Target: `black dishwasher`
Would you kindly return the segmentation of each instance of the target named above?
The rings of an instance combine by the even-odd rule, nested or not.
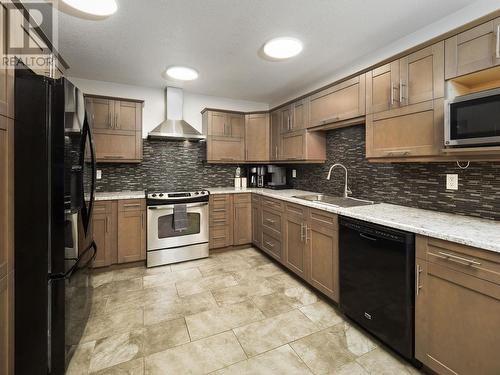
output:
[[[340,285],[340,307],[347,316],[359,324],[387,345],[407,359],[414,362],[414,293],[415,261],[415,241],[414,234],[358,220],[340,217],[339,263]]]

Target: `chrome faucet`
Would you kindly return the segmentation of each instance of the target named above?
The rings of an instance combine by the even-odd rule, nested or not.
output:
[[[327,180],[330,180],[332,171],[335,167],[340,167],[344,169],[345,171],[345,178],[344,195],[343,193],[344,198],[347,198],[353,192],[349,189],[348,184],[348,171],[346,167],[342,164],[339,163],[335,163],[335,164],[331,166],[328,173]]]

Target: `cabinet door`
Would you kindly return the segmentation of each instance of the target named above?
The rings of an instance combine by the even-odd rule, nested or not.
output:
[[[224,162],[245,161],[245,151],[244,138],[222,137],[217,137],[213,136],[207,138],[207,150],[208,156],[210,161],[220,161]]]
[[[309,113],[310,103],[309,98],[306,98],[297,102],[296,102],[291,105],[292,116],[291,129],[296,130],[304,129],[309,127]]]
[[[309,282],[316,288],[338,302],[339,294],[338,267],[338,231],[332,226],[330,222],[337,221],[335,216],[322,211],[312,210],[308,222],[307,246],[309,261],[308,259],[309,269]]]
[[[305,218],[301,218],[296,216],[285,214],[284,231],[284,235],[285,255],[284,264],[291,270],[299,276],[306,279],[306,271],[307,267],[306,262],[306,254],[305,239],[306,233]]]
[[[443,97],[444,93],[444,43],[440,42],[436,44],[418,51],[405,57],[400,60],[400,73],[399,100],[401,106],[415,104]]]
[[[311,97],[310,126],[317,126],[339,121],[345,120],[361,116],[365,114],[365,74],[350,79],[316,94]]]
[[[113,100],[100,98],[86,97],[86,106],[91,118],[91,124],[94,131],[104,130],[108,130],[114,128],[114,115],[115,103]]]
[[[229,113],[227,116],[228,120],[229,132],[230,132],[229,136],[235,138],[244,138],[245,134],[245,116],[241,114],[235,114]]]
[[[136,134],[122,134],[110,132],[102,133],[99,132],[94,134],[94,140],[97,162],[114,162],[139,161],[142,157],[142,140],[140,136]]]
[[[287,107],[280,109],[281,130],[282,134],[283,133],[289,132],[293,130],[292,125],[292,111],[291,106],[287,106]]]
[[[245,136],[246,158],[247,161],[269,161],[269,149],[270,151],[269,140],[270,133],[269,130],[269,114],[253,114],[251,115],[246,115],[245,122]]]
[[[208,111],[208,123],[209,121],[208,130],[208,134],[206,135],[213,136],[230,136],[230,131],[228,125],[228,119],[226,113]]]
[[[112,240],[111,233],[111,214],[105,213],[94,213],[92,221],[92,228],[93,238],[96,244],[97,248],[97,253],[93,265],[95,268],[107,266],[111,264],[109,260],[109,256],[111,245]]]
[[[234,197],[235,200],[234,205],[234,215],[233,238],[233,245],[239,245],[250,244],[252,241],[252,216],[251,205],[250,201],[246,202],[238,202],[239,194]]]
[[[233,218],[232,195],[225,194],[223,195],[211,195],[209,203],[209,245],[210,249],[222,248],[233,245]]]
[[[500,343],[500,285],[486,281],[437,264],[417,259],[417,270],[416,287],[418,291],[416,295],[415,328],[416,341],[415,354],[417,358],[430,368],[440,374],[475,374],[492,375],[500,373],[500,361],[498,357],[498,350]]]
[[[0,68],[0,115],[13,118],[14,116],[14,70],[5,66]],[[2,52],[2,56],[7,56],[7,47],[8,15],[5,7],[2,3],[0,7],[0,51]]]
[[[270,152],[271,160],[279,160],[281,153],[281,111],[275,111],[271,113],[271,131]]]
[[[387,64],[371,71],[366,74],[366,113],[368,114],[382,112],[399,107],[399,60]]]
[[[124,263],[144,260],[146,257],[146,231],[145,214],[144,210],[137,210],[133,211],[119,210],[118,215],[118,263]]]
[[[500,18],[487,22],[450,38],[445,41],[446,58],[445,77],[448,79],[489,68],[499,64],[500,60]]]
[[[282,135],[282,153],[281,158],[284,160],[305,160],[306,135],[305,131],[296,131],[298,132],[286,133]]]
[[[140,103],[125,101],[114,101],[114,128],[124,131],[128,131],[132,132],[141,131],[142,127],[141,125],[142,119],[142,111]]]
[[[251,205],[252,209],[252,242],[256,247],[261,247],[262,243],[262,210],[260,197],[252,194],[252,201]]]
[[[8,133],[5,127],[8,121],[4,118],[0,118],[0,279],[6,277],[9,270],[9,255],[8,232],[9,223],[8,210],[8,185],[9,181],[8,170],[9,156],[8,137]]]

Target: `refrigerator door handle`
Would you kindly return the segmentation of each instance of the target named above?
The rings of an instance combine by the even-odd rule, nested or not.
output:
[[[88,205],[84,210],[84,215],[82,215],[83,221],[83,228],[86,236],[89,232],[90,223],[92,216],[95,198],[97,173],[96,166],[96,158],[94,142],[92,130],[88,122],[88,116],[86,111],[84,121],[80,154],[80,163],[83,171],[85,166],[85,151],[86,147],[89,147],[90,153],[90,164],[92,172],[91,175],[91,180],[90,199]],[[85,202],[85,197],[84,186],[85,182],[83,177],[81,181],[82,185],[82,201]],[[88,140],[88,146],[87,143],[87,138]]]
[[[61,280],[70,279],[74,273],[81,269],[85,269],[95,260],[97,253],[97,247],[95,241],[92,241],[88,248],[82,252],[82,253],[78,258],[73,266],[69,270],[64,273],[56,274],[51,276],[50,279],[54,281]],[[94,251],[87,261],[83,266],[79,266],[80,262],[86,257],[87,253],[92,250]]]

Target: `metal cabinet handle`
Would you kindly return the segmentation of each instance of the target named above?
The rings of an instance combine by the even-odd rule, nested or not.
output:
[[[497,25],[496,42],[496,58],[499,59],[500,57],[500,25]]]
[[[144,228],[144,213],[142,213],[141,216],[141,228]]]
[[[108,128],[112,128],[111,113],[112,112],[108,112]]]
[[[133,204],[124,204],[124,207],[137,207],[142,205],[139,203],[135,203]]]
[[[416,267],[416,293],[417,297],[419,294],[419,292],[422,287],[422,285],[420,285],[420,274],[422,271],[422,270],[421,266],[417,264]]]
[[[385,155],[390,156],[406,156],[411,154],[411,151],[409,150],[402,150],[400,151],[389,151],[385,152]]]
[[[400,89],[400,98],[399,102],[402,103],[406,100],[405,96],[404,95],[404,89],[406,86],[406,84],[401,81],[400,84],[399,91]]]
[[[267,218],[266,217],[265,221],[270,223],[273,224],[275,223],[275,221],[271,219]]]
[[[312,236],[312,228],[308,227],[307,223],[305,226],[306,233],[305,231],[306,235],[305,239],[306,243],[310,241]],[[308,235],[309,233],[309,237]]]
[[[305,237],[304,230],[306,227],[302,222],[301,225],[301,242],[303,242],[306,236]]]
[[[275,149],[275,158],[278,159],[278,147],[276,144]]]
[[[108,233],[109,233],[109,216],[106,216],[105,227],[105,232]]]
[[[118,119],[118,113],[116,113],[115,116],[115,123],[114,127],[117,128],[118,128],[118,121],[117,123]]]
[[[474,259],[470,259],[462,257],[452,254],[440,251],[438,253],[444,258],[445,258],[450,261],[464,265],[469,265],[469,266],[473,265],[478,266],[482,264]]]
[[[265,241],[265,243],[264,241],[265,245],[269,246],[270,248],[274,248],[275,245],[269,242]]]
[[[396,83],[391,83],[391,106],[394,105],[397,100],[395,99],[395,95],[394,91],[397,90],[398,87]]]

